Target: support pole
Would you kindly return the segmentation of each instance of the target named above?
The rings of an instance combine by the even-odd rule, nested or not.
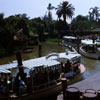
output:
[[[66,96],[66,94],[67,82],[66,78],[61,78],[62,84],[63,97],[63,100],[65,100]]]
[[[16,55],[18,66],[22,66],[22,60],[20,51],[18,51],[17,50]]]
[[[79,47],[80,43],[80,39],[78,35],[77,40],[77,51],[79,54],[79,50],[80,46]]]
[[[40,43],[39,42],[38,49],[38,57],[41,57],[42,55],[42,47]]]

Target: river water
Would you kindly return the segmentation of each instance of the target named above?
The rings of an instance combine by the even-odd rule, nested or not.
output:
[[[85,57],[82,56],[82,65],[83,63],[86,68],[86,70],[83,76],[84,80],[85,79],[91,76],[99,71],[100,71],[100,61],[98,60],[89,59]],[[57,43],[43,43],[42,46],[42,56],[46,55],[53,52],[59,52],[57,53],[61,52],[65,52],[66,48],[66,47],[58,45]],[[26,60],[38,57],[38,46],[35,46],[33,52],[31,53],[22,54],[22,59],[25,60]],[[16,60],[16,56],[15,55],[11,55],[13,56],[5,57],[1,58],[0,61],[0,65],[9,63]]]

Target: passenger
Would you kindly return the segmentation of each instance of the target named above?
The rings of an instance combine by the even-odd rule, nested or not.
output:
[[[75,65],[73,69],[73,72],[77,73],[76,74],[80,72],[79,65],[80,67],[80,63],[79,63],[75,64]]]
[[[7,88],[7,78],[5,76],[4,80],[4,84]]]
[[[10,77],[7,81],[7,88],[10,90],[12,90],[12,77]]]
[[[48,73],[46,68],[45,68],[43,76],[44,76],[43,80],[45,84],[46,83],[48,82]]]
[[[20,68],[20,72],[18,73],[17,74],[18,77],[22,77],[21,78],[26,84],[26,78],[27,74],[25,72],[24,74],[23,68],[24,67]]]
[[[0,78],[0,86],[2,83],[2,78]]]
[[[78,64],[76,64],[73,69],[73,72],[76,72],[78,69]]]
[[[56,68],[55,73],[55,79],[58,79],[60,76],[59,70],[60,69]]]
[[[9,95],[8,89],[7,88],[4,83],[4,82],[3,80],[0,86],[0,93],[4,94],[5,95]]]
[[[32,88],[34,85],[34,81],[33,83],[32,77],[31,77],[27,78],[26,84],[27,86],[27,92],[28,94],[32,93]]]
[[[50,68],[49,75],[51,81],[55,79],[53,70],[51,69]]]
[[[14,80],[13,89],[15,94],[16,92],[16,95],[18,95],[19,85],[20,79],[19,81],[19,76],[17,75]]]
[[[3,86],[2,88],[3,85],[3,82],[0,77],[0,94],[2,91]]]
[[[61,78],[65,78],[63,71],[60,75],[60,81],[61,79]]]
[[[70,61],[68,60],[66,64],[65,62],[65,73],[70,72],[72,68],[72,65]]]
[[[65,72],[65,67],[61,61],[61,66],[62,72]]]
[[[22,80],[20,80],[19,93],[19,95],[22,95],[27,93],[26,90],[27,90],[27,86],[26,86],[24,81]]]

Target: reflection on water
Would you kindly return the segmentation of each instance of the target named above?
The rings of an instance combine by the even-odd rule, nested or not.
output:
[[[82,56],[82,64],[84,64],[86,68],[86,70],[84,74],[84,78],[90,77],[92,75],[99,71],[100,71],[100,61],[98,60],[89,59],[85,57]],[[46,43],[42,44],[42,56],[44,56],[50,53],[55,52],[65,52],[65,49],[67,49],[63,46],[61,46],[55,43],[51,44],[53,43]],[[22,54],[22,59],[25,60],[34,58],[38,57],[38,46],[35,46],[33,52],[31,53]],[[11,62],[15,60],[16,60],[16,56],[14,54],[13,56],[5,57],[0,59],[0,66],[2,64],[6,64]]]
[[[44,56],[50,53],[55,52],[64,52],[65,51],[65,47],[63,47],[57,44],[45,43],[43,44],[42,45],[42,56]],[[38,57],[38,46],[35,46],[33,52],[31,53],[22,54],[22,59],[25,60],[26,60]],[[5,57],[0,59],[0,66],[2,64],[6,64],[11,62],[15,60],[16,60],[16,56],[14,54],[13,56]]]

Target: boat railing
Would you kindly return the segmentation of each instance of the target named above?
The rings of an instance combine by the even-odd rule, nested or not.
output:
[[[55,56],[59,57],[59,54],[57,53],[50,53],[52,54],[48,54],[46,57],[46,59],[51,58],[49,57]]]
[[[40,90],[45,89],[52,86],[58,84],[56,83],[60,82],[60,79],[56,79],[58,80],[55,80],[48,82],[47,83],[36,86],[33,86],[32,91],[34,92],[35,90],[35,92]]]

